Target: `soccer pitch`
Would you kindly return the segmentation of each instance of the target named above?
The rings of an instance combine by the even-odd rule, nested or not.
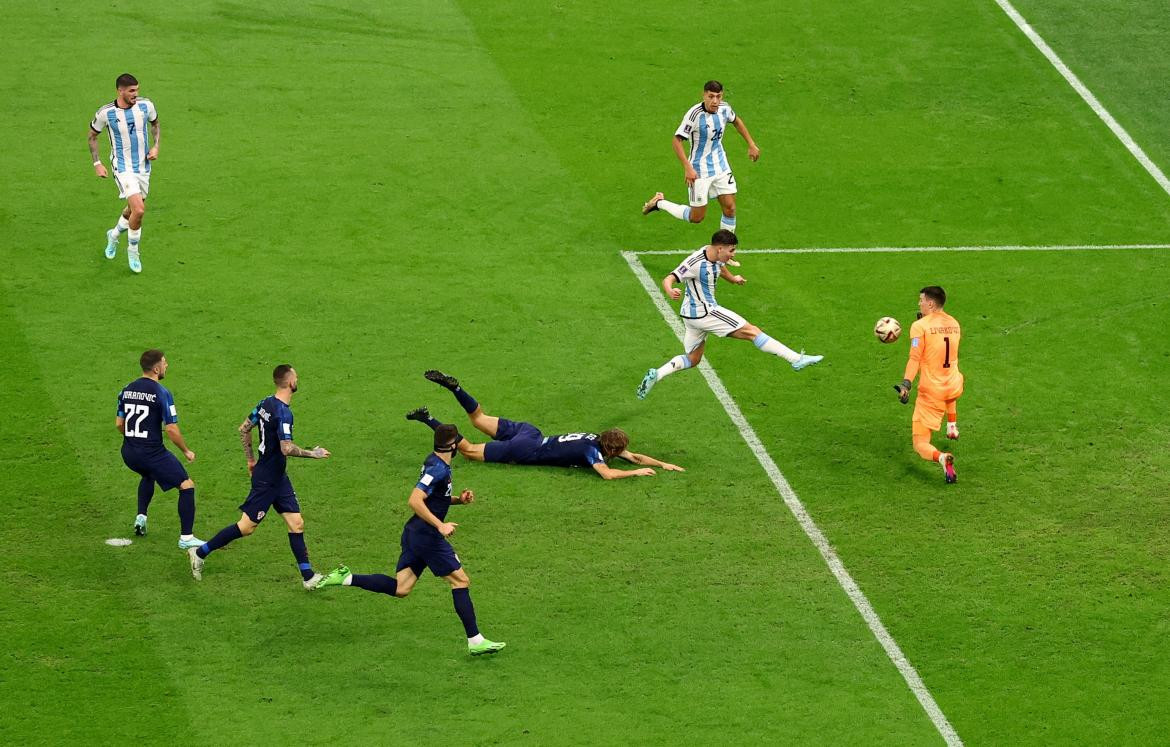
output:
[[[1170,196],[995,2],[728,3],[693,12],[668,3],[618,4],[440,2],[272,4],[193,2],[160,10],[0,3],[13,38],[2,68],[9,92],[0,114],[15,145],[3,151],[0,402],[6,409],[0,458],[0,743],[247,741],[259,743],[589,743],[940,743],[941,731],[798,522],[702,375],[681,372],[636,401],[638,379],[681,348],[622,252],[657,281],[716,229],[637,212],[653,191],[684,196],[669,137],[707,78],[718,78],[764,152],[753,164],[737,134],[726,141],[737,179],[744,287],[721,286],[719,299],[776,338],[827,358],[799,375],[740,341],[712,340],[707,361],[957,736],[963,743],[1152,743],[1170,727],[1162,695],[1170,684],[1166,411]],[[455,373],[493,414],[536,422],[548,434],[622,426],[634,448],[688,469],[608,483],[584,471],[453,462],[455,487],[476,490],[476,504],[451,508],[482,628],[509,648],[489,660],[468,658],[446,585],[427,574],[404,601],[352,591],[303,592],[277,517],[210,559],[199,584],[175,547],[175,493],[155,494],[149,536],[117,549],[103,540],[130,534],[136,481],[119,460],[113,398],[147,347],[164,348],[198,487],[198,536],[234,521],[249,485],[234,428],[270,387],[275,363],[298,367],[297,443],[329,447],[332,459],[291,463],[315,567],[390,573],[429,432],[401,416],[418,405],[470,432],[458,405],[420,376],[429,367]],[[1154,8],[1129,0],[1089,3],[1025,1],[1015,6],[1158,167],[1170,167],[1168,20]],[[918,288],[940,283],[964,329],[957,486],[911,451],[909,411],[893,398],[907,346],[877,344],[869,330],[880,315],[911,321]],[[143,232],[143,275],[100,253],[120,203],[86,161],[85,126],[127,69],[158,107],[163,132]],[[751,253],[768,248],[968,247],[968,251]]]

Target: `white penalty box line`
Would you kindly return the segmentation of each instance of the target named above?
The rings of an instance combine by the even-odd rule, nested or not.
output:
[[[736,255],[749,254],[843,254],[866,253],[922,253],[945,252],[1056,252],[1130,250],[1149,250],[1170,249],[1170,243],[1146,243],[1148,244],[1076,245],[983,245],[961,246],[916,246],[894,247],[813,247],[738,249]],[[694,252],[695,248],[673,250],[644,250],[622,252],[627,258],[648,255],[682,255]]]

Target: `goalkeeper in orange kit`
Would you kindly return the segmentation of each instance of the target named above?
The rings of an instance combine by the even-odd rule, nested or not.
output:
[[[953,454],[940,451],[931,444],[932,432],[939,430],[945,413],[947,439],[958,440],[956,401],[963,392],[964,378],[958,367],[961,332],[959,322],[944,311],[946,293],[940,286],[928,286],[920,291],[918,304],[920,315],[910,328],[910,352],[902,383],[894,387],[902,403],[907,404],[915,376],[919,377],[919,389],[912,419],[913,448],[922,458],[939,463],[944,470],[946,483],[957,482]]]

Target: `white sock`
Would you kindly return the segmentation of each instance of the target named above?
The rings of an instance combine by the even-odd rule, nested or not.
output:
[[[148,517],[144,514],[139,514],[136,516],[136,520],[139,519],[146,520],[147,518]]]
[[[941,451],[937,460],[940,465],[945,469],[946,465],[946,461],[947,453]]]
[[[720,223],[720,228],[734,232],[736,231],[736,217],[721,216]]]
[[[139,247],[138,246],[141,234],[141,228],[139,229],[129,229],[128,235],[129,245],[129,251],[137,251]]]
[[[129,230],[129,224],[128,219],[124,216],[120,215],[115,227],[114,228],[117,232],[119,236],[125,231]]]
[[[663,211],[682,221],[689,221],[691,207],[671,202],[664,199],[658,201],[658,208]]]
[[[180,540],[190,540],[194,539],[194,535],[192,534],[181,534],[180,536]]]
[[[467,638],[469,646],[479,645],[485,641],[484,635],[480,634],[475,634],[477,635]]]
[[[352,586],[353,573],[349,573],[345,578],[341,584],[347,586]]]
[[[691,367],[692,365],[688,357],[684,355],[678,355],[668,361],[657,369],[657,377],[659,380],[671,374]]]
[[[763,352],[775,355],[782,358],[790,363],[796,362],[800,358],[800,354],[794,351],[778,341],[777,341],[762,332],[752,341],[754,345]]]

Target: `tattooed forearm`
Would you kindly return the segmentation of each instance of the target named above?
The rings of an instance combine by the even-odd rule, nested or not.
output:
[[[251,430],[256,426],[251,420],[247,420],[241,424],[238,430],[241,443],[246,459],[250,463],[255,462],[252,446]]]
[[[304,449],[290,441],[285,440],[280,442],[282,453],[286,456],[309,458],[317,458],[316,450]]]

